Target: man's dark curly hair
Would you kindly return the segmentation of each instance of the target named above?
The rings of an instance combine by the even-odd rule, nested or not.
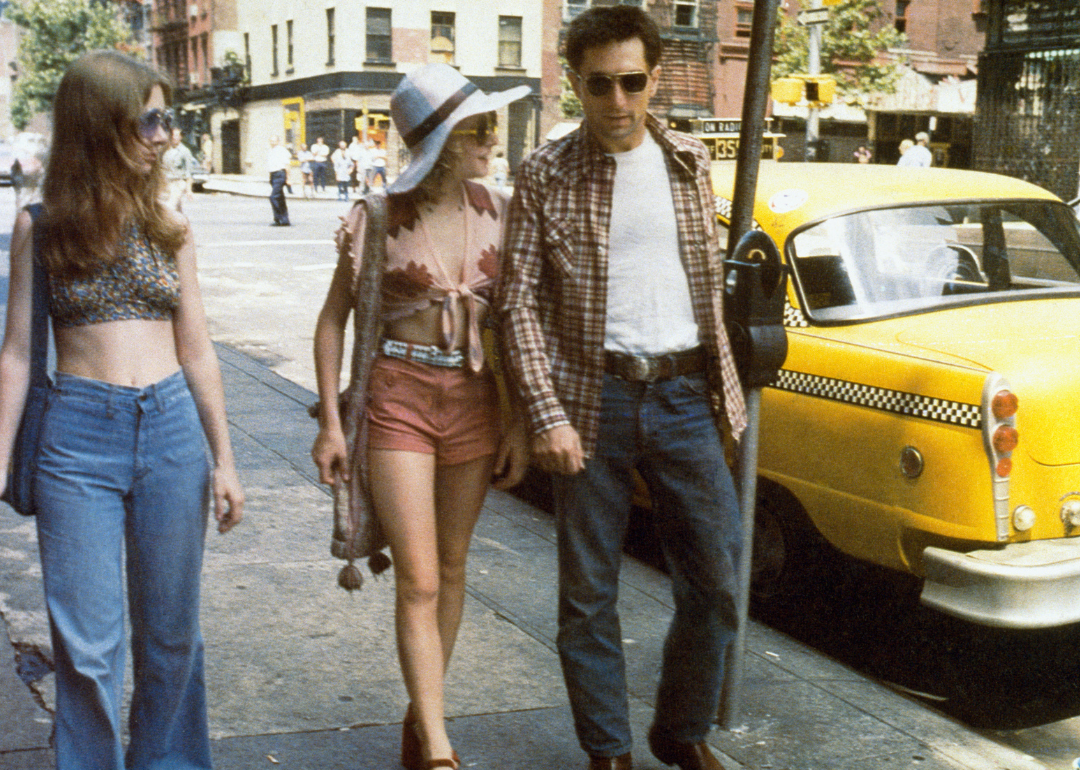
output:
[[[568,26],[563,52],[572,70],[577,71],[581,65],[587,49],[623,42],[635,38],[640,38],[644,46],[646,62],[650,70],[656,67],[661,58],[663,45],[657,25],[641,8],[625,5],[595,6],[579,14]]]

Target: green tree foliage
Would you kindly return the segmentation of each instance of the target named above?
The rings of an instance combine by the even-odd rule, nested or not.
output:
[[[583,111],[581,103],[574,91],[567,75],[563,73],[560,77],[561,88],[560,103],[560,111],[563,118],[578,118],[583,116]],[[564,73],[569,72],[569,64],[564,57],[559,57],[560,64]]]
[[[886,16],[881,0],[846,0],[838,5],[828,6],[829,21],[823,25],[820,59],[822,73],[834,76],[837,82],[838,98],[863,104],[871,94],[892,93],[902,72],[902,62],[896,60],[882,61],[877,57],[887,50],[899,48],[906,43],[906,36],[896,30]],[[808,72],[808,49],[809,27],[798,25],[793,17],[781,8],[774,43],[775,58],[772,73],[773,78]],[[800,9],[810,8],[810,0],[798,0]]]
[[[23,29],[17,60],[19,73],[14,86],[11,109],[13,124],[21,131],[35,114],[51,109],[52,100],[64,71],[84,51],[102,48],[116,48],[127,51],[131,32],[119,18],[116,4],[96,2],[92,0],[16,0],[7,6],[4,14]]]

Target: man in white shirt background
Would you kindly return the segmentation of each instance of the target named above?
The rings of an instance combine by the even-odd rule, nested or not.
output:
[[[280,143],[280,137],[274,135],[270,140],[270,148],[267,155],[266,163],[271,186],[270,201],[272,207],[274,220],[272,225],[281,226],[286,226],[290,225],[289,217],[284,189],[288,181],[288,170],[292,160],[292,153]]]

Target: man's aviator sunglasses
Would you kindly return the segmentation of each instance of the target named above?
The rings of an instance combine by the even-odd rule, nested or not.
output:
[[[612,93],[616,81],[625,94],[637,94],[642,92],[647,88],[649,80],[649,74],[642,71],[609,74],[595,73],[583,78],[580,74],[574,73],[583,84],[590,95],[597,97],[604,97]]]
[[[175,115],[172,109],[166,109],[156,108],[143,113],[138,120],[138,130],[141,137],[148,141],[152,139],[160,126],[166,133],[170,132],[174,121]]]

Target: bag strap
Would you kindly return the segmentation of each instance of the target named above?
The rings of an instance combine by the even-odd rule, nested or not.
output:
[[[387,259],[386,241],[387,237],[388,197],[385,192],[379,191],[370,193],[363,198],[366,211],[362,261],[357,285],[364,288],[370,296],[364,297],[358,291],[357,306],[354,310],[358,334],[365,323],[365,303],[372,302],[377,307],[380,300],[376,296],[381,289],[381,282]],[[352,383],[365,381],[366,356],[354,354],[352,360]],[[355,350],[362,348],[361,341],[358,337],[354,342]]]
[[[33,247],[32,262],[33,271],[32,284],[32,305],[30,378],[29,383],[30,387],[47,385],[46,364],[48,352],[48,321],[50,297],[49,297],[47,272],[42,262],[42,238],[39,227],[32,226]],[[26,207],[34,226],[43,211],[43,204],[35,203]]]

